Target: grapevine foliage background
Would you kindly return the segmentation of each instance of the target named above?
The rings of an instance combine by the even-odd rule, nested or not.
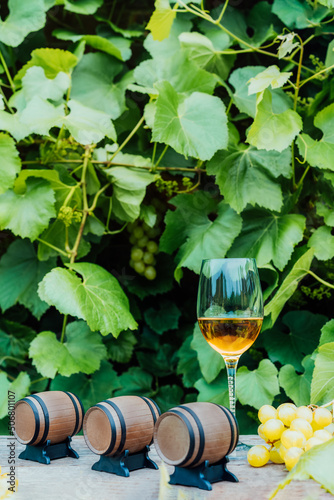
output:
[[[220,3],[156,0],[154,11],[149,2],[86,0],[11,0],[1,3],[0,46],[0,231],[0,431],[6,433],[7,389],[11,389],[20,398],[32,392],[50,389],[71,390],[82,398],[85,408],[107,397],[133,393],[154,398],[163,410],[180,403],[201,400],[229,405],[226,374],[222,358],[208,346],[196,325],[195,311],[198,276],[202,257],[256,257],[266,300],[264,329],[253,347],[241,357],[237,377],[238,417],[243,434],[257,431],[256,411],[261,405],[293,400],[297,405],[326,402],[334,398],[334,322],[331,307],[334,272],[334,102],[333,0],[282,0]],[[146,243],[142,228],[159,247],[159,253],[147,258],[156,270],[155,280],[141,276],[129,265],[135,230]],[[142,254],[132,254],[134,267]]]

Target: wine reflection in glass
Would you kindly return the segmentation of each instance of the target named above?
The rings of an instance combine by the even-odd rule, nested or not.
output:
[[[263,301],[260,281],[255,259],[249,258],[237,258],[233,259],[211,259],[203,260],[200,274],[197,303],[197,316],[200,329],[208,344],[223,356],[227,372],[230,410],[235,416],[236,408],[236,369],[240,357],[255,341],[261,329],[263,318]],[[233,458],[241,458],[246,456],[249,447],[239,442],[235,451],[228,457]]]

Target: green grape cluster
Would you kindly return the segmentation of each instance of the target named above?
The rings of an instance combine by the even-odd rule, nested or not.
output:
[[[285,403],[276,408],[270,405],[265,405],[261,407],[258,413],[258,417],[261,423],[258,429],[258,433],[268,446],[262,445],[253,446],[249,451],[247,456],[249,464],[254,467],[259,467],[263,466],[270,460],[274,463],[281,464],[285,463],[286,468],[290,471],[297,463],[302,454],[312,448],[334,438],[334,430],[333,415],[331,411],[325,407],[307,406],[296,407],[293,403]]]
[[[127,228],[130,234],[129,240],[132,245],[131,252],[130,265],[138,274],[142,275],[149,280],[154,280],[156,277],[156,268],[154,267],[156,263],[155,256],[158,251],[158,245],[155,239],[160,233],[159,227],[155,226],[151,228],[144,222],[138,220],[133,223],[129,224]]]
[[[65,225],[67,227],[68,227],[74,222],[80,222],[82,218],[82,213],[74,210],[72,207],[64,206],[62,206],[59,211],[57,218],[62,221]]]

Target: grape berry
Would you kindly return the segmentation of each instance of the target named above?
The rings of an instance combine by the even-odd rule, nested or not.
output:
[[[133,245],[131,251],[130,265],[138,274],[143,276],[149,280],[154,280],[156,276],[155,262],[156,264],[155,256],[158,252],[158,245],[154,239],[160,234],[159,228],[155,226],[151,228],[144,222],[138,220],[133,223],[129,224],[127,228],[130,234],[129,241]]]
[[[260,467],[266,464],[270,460],[274,463],[285,463],[286,468],[290,471],[298,462],[303,453],[315,446],[334,438],[334,428],[333,415],[327,408],[321,407],[312,407],[302,406],[298,408],[293,403],[284,403],[276,409],[270,405],[265,405],[260,408],[258,416],[261,423],[258,429],[258,435],[270,446],[260,445],[253,446],[249,451],[247,457],[250,465],[254,467]]]

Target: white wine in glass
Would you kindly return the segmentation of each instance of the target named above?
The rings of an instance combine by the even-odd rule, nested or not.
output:
[[[208,259],[203,261],[199,281],[197,305],[197,316],[200,329],[208,344],[223,356],[227,371],[230,410],[235,416],[236,408],[236,369],[240,357],[255,341],[260,332],[263,320],[263,302],[260,281],[255,259],[245,258],[238,259]],[[247,455],[248,446],[238,443],[237,448],[230,458],[240,458]]]

